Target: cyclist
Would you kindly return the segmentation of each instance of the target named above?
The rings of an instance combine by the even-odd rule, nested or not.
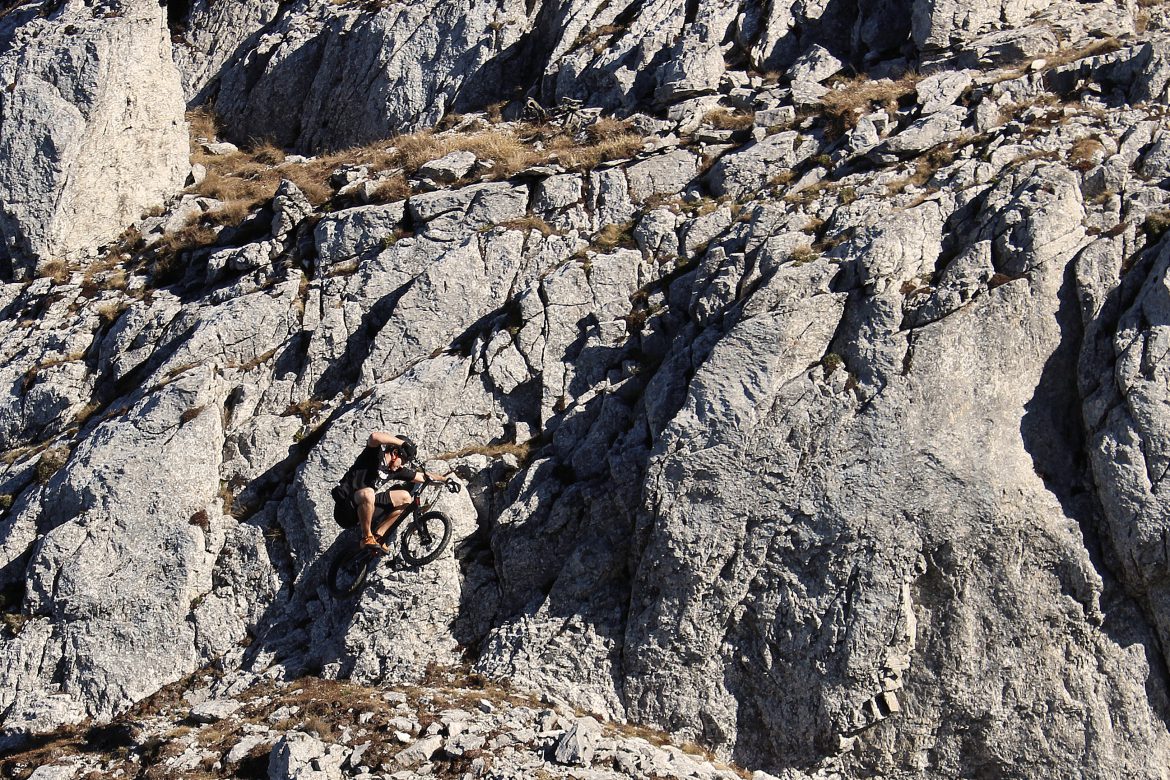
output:
[[[461,486],[449,476],[414,470],[407,465],[417,456],[417,446],[408,437],[375,431],[370,434],[366,446],[334,490],[334,498],[340,503],[345,502],[356,515],[362,532],[364,546],[372,547],[383,553],[388,549],[377,541],[394,525],[412,499],[403,483],[444,482],[456,493]],[[377,529],[378,538],[374,535],[372,527],[375,510],[381,519]],[[396,483],[388,489],[378,490],[392,482]]]

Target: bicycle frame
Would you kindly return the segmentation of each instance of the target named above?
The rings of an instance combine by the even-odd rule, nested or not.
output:
[[[442,494],[437,492],[433,498],[424,505],[420,502],[422,494],[427,487],[438,487],[443,483],[435,482],[424,482],[420,483],[413,483],[407,488],[412,500],[404,506],[401,514],[393,525],[388,528],[384,533],[378,533],[376,529],[386,520],[393,510],[375,518],[371,525],[372,531],[380,543],[385,543],[396,529],[405,528],[411,516],[420,517],[430,511],[438,501]]]

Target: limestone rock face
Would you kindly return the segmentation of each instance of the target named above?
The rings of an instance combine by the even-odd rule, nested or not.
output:
[[[507,745],[455,707],[423,726],[418,708],[376,725],[397,743],[375,771],[353,729],[319,738],[257,731],[211,756],[192,745],[173,762],[191,768],[267,760],[274,775],[423,774],[458,759],[461,772],[505,767],[670,776],[692,773],[679,753],[619,749],[602,719],[651,723],[749,768],[784,778],[1159,777],[1170,759],[1165,478],[1170,378],[1163,368],[1170,317],[1170,196],[1165,189],[1165,30],[1146,17],[1146,37],[1101,47],[1074,34],[1137,25],[1124,7],[1099,2],[1039,8],[861,3],[847,25],[839,6],[660,2],[626,7],[565,1],[531,7],[286,2],[268,22],[260,5],[221,73],[219,98],[241,132],[283,127],[284,142],[329,149],[428,121],[526,78],[540,99],[578,96],[594,106],[542,115],[585,143],[599,129],[597,106],[660,111],[629,119],[644,137],[622,158],[575,166],[565,150],[507,176],[436,139],[434,159],[398,176],[400,200],[362,205],[354,189],[317,208],[286,175],[272,199],[211,247],[183,252],[184,279],[163,288],[139,275],[104,289],[79,272],[0,286],[0,597],[0,708],[5,739],[120,712],[164,684],[215,663],[224,676],[183,710],[226,727],[236,715],[218,704],[247,689],[304,679],[413,684],[451,666],[596,719],[530,712]],[[454,474],[468,489],[435,499],[452,524],[452,543],[434,563],[412,569],[393,553],[379,560],[359,595],[339,599],[325,585],[329,564],[358,541],[334,523],[330,491],[375,429],[412,435],[426,470]],[[928,57],[937,70],[922,79],[835,80],[839,68],[866,66],[895,77]],[[150,224],[178,224],[203,208],[190,193]],[[1086,47],[1040,64],[1059,32]],[[529,124],[507,123],[533,154],[544,138]],[[1027,69],[992,65],[1012,53],[1037,54]],[[779,82],[744,68],[775,61]],[[352,165],[335,171],[340,188],[359,181]],[[540,752],[541,764],[517,763],[518,748]],[[194,20],[233,16],[196,5]],[[16,40],[27,15],[0,24]],[[189,86],[215,68],[190,65]]]
[[[184,105],[177,71],[172,60],[163,7],[151,0],[126,0],[109,7],[69,0],[44,18],[33,17],[13,31],[0,54],[0,77],[8,86],[0,97],[0,227],[9,264],[18,273],[53,260],[75,256],[114,238],[129,223],[181,187],[189,169]]]
[[[228,11],[194,6],[187,23],[188,52],[181,57],[190,93],[211,78],[211,66],[222,61],[215,105],[236,138],[273,138],[278,144],[314,150],[340,148],[434,125],[445,112],[473,110],[514,98],[518,88],[550,107],[571,99],[625,114],[651,103],[664,106],[719,93],[729,62],[748,61],[759,71],[787,71],[794,85],[819,98],[818,84],[849,65],[862,71],[873,67],[898,77],[916,60],[984,66],[1052,54],[1065,39],[1080,42],[1091,36],[1133,33],[1133,16],[1122,4],[1000,0],[972,4],[918,0],[868,0],[847,8],[832,3],[690,2],[674,0],[625,7],[596,0],[561,0],[536,6],[511,0],[492,7],[471,3],[369,4],[298,0],[274,16],[269,0],[252,0]]]
[[[220,69],[249,44],[249,40],[275,19],[280,9],[280,0],[243,0],[239,2],[223,3],[212,0],[194,0],[186,4],[186,14],[177,19],[171,18],[172,29],[178,28],[172,37],[174,60],[181,73],[184,94],[188,103],[199,104],[217,87]]]
[[[483,106],[514,76],[506,70],[504,52],[516,43],[520,30],[527,26],[524,3],[509,2],[496,9],[470,2],[394,3],[373,11],[316,0],[301,0],[287,9],[238,50],[221,73],[215,107],[233,133],[240,138],[266,137],[281,145],[309,149],[340,148],[435,124],[446,111],[465,105]],[[192,17],[191,24],[198,27],[201,19]]]

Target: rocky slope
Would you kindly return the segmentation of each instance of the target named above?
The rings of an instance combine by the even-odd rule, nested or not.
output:
[[[4,318],[0,570],[8,612],[0,656],[0,704],[9,741],[62,724],[110,717],[215,659],[239,686],[306,675],[366,683],[415,682],[432,663],[459,665],[613,720],[652,724],[746,767],[788,777],[1160,777],[1170,758],[1166,667],[1170,622],[1166,565],[1164,332],[1170,319],[1166,12],[1159,4],[858,4],[857,10],[734,3],[419,5],[296,2],[171,6],[176,52],[170,87],[216,106],[223,135],[194,115],[192,187],[132,224],[101,218],[122,239],[47,271],[41,255],[15,253],[0,298]],[[440,500],[456,524],[456,541],[441,560],[416,571],[387,560],[357,601],[336,601],[322,585],[331,555],[354,541],[332,525],[330,491],[372,428],[412,433],[433,469],[454,469],[470,491]],[[2,63],[24,56],[27,24],[64,33],[83,5],[27,3],[5,12]],[[0,138],[21,138],[23,119],[4,111]],[[125,13],[91,22],[115,38]],[[393,136],[446,118],[442,132]]]
[[[268,680],[242,688],[232,676],[209,670],[172,684],[109,724],[61,730],[0,761],[5,777],[39,780],[134,776],[148,778],[295,778],[302,780],[448,778],[589,778],[597,780],[646,777],[733,780],[748,776],[744,770],[718,764],[693,745],[685,751],[670,745],[663,733],[604,722],[553,701],[526,698],[458,671],[430,668],[422,685],[380,690],[310,678],[288,681]],[[756,772],[753,780],[767,780],[767,774]]]

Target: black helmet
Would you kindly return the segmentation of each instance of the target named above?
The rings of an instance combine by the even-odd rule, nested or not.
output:
[[[398,448],[404,462],[410,462],[414,460],[417,455],[417,445],[410,439],[400,435],[401,443]]]

